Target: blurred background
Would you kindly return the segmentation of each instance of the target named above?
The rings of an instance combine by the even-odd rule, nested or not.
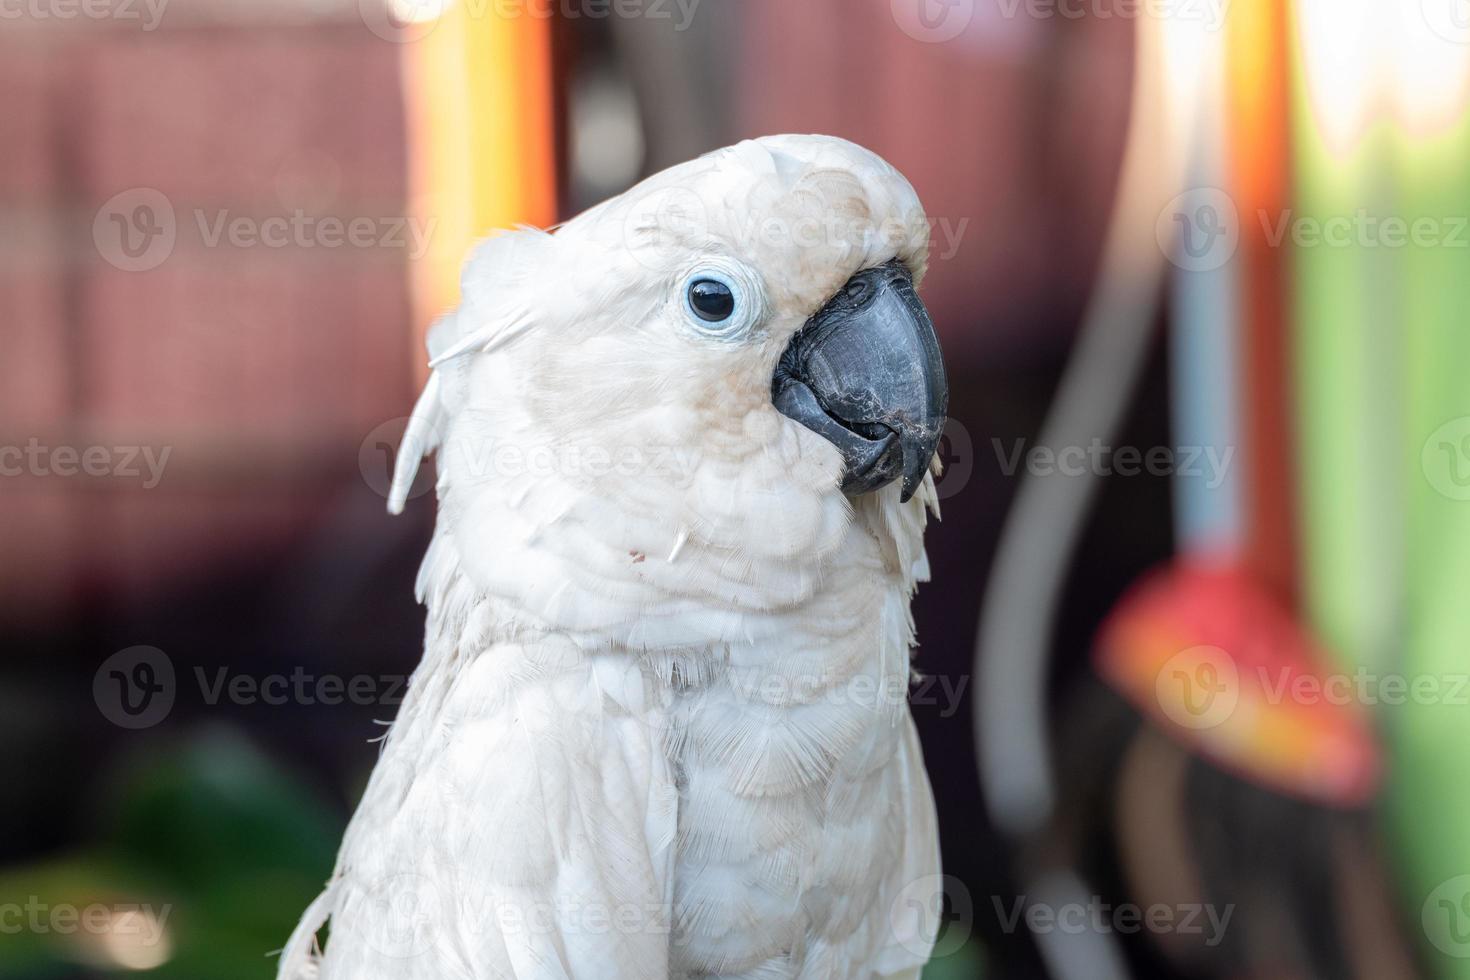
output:
[[[424,373],[423,330],[456,296],[458,264],[474,240],[501,226],[555,223],[665,167],[743,138],[778,132],[831,132],[874,148],[912,180],[933,218],[933,261],[923,292],[941,332],[953,391],[940,522],[928,535],[934,580],[916,598],[921,681],[912,697],[940,810],[946,877],[915,899],[946,923],[929,977],[1470,977],[1470,4],[1444,0],[0,0],[0,739],[0,978],[265,978],[301,910],[318,891],[420,651],[422,616],[411,585],[434,519],[425,484],[401,519],[384,514],[391,458]]]

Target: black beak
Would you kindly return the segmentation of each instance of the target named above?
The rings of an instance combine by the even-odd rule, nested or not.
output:
[[[905,265],[897,260],[855,275],[831,301],[799,330],[780,359],[773,381],[773,399],[778,411],[827,438],[842,452],[846,465],[842,488],[848,495],[866,494],[902,476],[902,500],[909,500],[921,482],[937,448],[946,419],[948,388],[936,332]]]

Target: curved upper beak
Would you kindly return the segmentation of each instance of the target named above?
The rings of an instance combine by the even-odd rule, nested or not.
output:
[[[937,337],[927,310],[917,296],[909,271],[896,259],[883,266],[857,273],[830,302],[799,330],[780,359],[773,381],[773,400],[777,410],[827,438],[842,452],[846,466],[842,489],[850,495],[866,494],[902,476],[902,500],[910,499],[925,475],[940,441],[946,419],[948,387]]]

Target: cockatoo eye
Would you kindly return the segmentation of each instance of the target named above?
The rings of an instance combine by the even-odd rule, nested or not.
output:
[[[733,317],[736,307],[735,293],[727,283],[712,278],[701,278],[691,283],[688,292],[689,303],[696,316],[702,320],[712,324],[721,323]]]
[[[764,310],[760,283],[736,262],[715,257],[684,273],[680,289],[669,296],[689,334],[700,340],[712,340],[730,344],[741,343],[760,326]]]

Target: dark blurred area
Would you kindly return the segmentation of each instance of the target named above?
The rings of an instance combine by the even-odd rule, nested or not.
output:
[[[29,454],[18,474],[0,477],[0,739],[0,909],[0,977],[273,977],[276,951],[321,883],[421,649],[423,617],[412,586],[434,519],[430,496],[394,520],[383,509],[392,449],[423,377],[422,337],[443,290],[432,274],[496,224],[564,219],[664,167],[747,137],[782,132],[831,132],[876,150],[912,181],[935,223],[931,271],[922,291],[940,331],[953,391],[940,521],[927,536],[934,577],[915,600],[923,696],[913,700],[941,818],[947,929],[928,977],[1419,976],[1421,874],[1393,873],[1374,805],[1297,802],[1163,730],[1092,666],[1098,631],[1140,578],[1186,549],[1177,532],[1175,483],[1165,471],[1102,480],[1060,590],[1046,662],[1046,725],[1055,737],[1056,810],[1030,828],[999,830],[977,773],[975,638],[1003,527],[1028,470],[1010,455],[1036,443],[1105,268],[1133,107],[1139,20],[1094,3],[1049,16],[997,0],[720,0],[632,4],[624,16],[592,1],[476,7],[475,23],[433,25],[449,8],[342,0],[29,2],[0,22],[0,320],[0,444]],[[1136,391],[1126,382],[1115,446],[1176,447],[1179,343],[1170,318],[1186,305],[1162,277],[1135,286],[1146,335]],[[1108,909],[1098,960],[1036,939],[1057,931],[1059,874]],[[1231,908],[1224,944],[1201,946],[1183,926],[1122,928],[1113,908],[1205,913]],[[469,93],[455,109],[502,128],[458,144],[429,106],[456,84]],[[464,151],[455,179],[425,225],[425,189]],[[51,912],[96,907],[98,928],[58,925]],[[468,67],[433,58],[462,29]],[[497,44],[518,51],[519,67],[473,61]],[[455,206],[457,186],[491,189],[477,205]],[[1333,904],[1347,892],[1375,896],[1346,911]],[[368,219],[361,242],[340,244],[356,219]],[[162,694],[129,703],[128,683]],[[523,169],[497,184],[497,160]],[[475,40],[497,18],[506,33]]]

